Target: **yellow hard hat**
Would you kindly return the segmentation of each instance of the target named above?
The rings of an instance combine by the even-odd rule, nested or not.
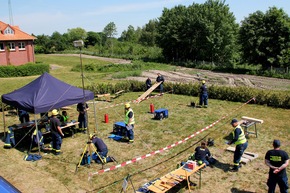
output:
[[[96,134],[90,134],[90,139],[92,139],[95,135]]]
[[[202,80],[202,84],[205,84],[205,80]]]
[[[125,106],[125,108],[130,108],[130,103],[126,103]]]
[[[59,114],[57,110],[58,109],[53,109],[52,111],[52,115],[54,115],[54,116]]]

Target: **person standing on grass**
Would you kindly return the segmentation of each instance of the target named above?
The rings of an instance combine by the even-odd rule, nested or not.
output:
[[[150,78],[148,77],[145,83],[146,85],[146,90],[147,90],[152,86],[152,82]]]
[[[235,144],[236,146],[234,154],[233,164],[234,166],[229,170],[232,172],[238,172],[239,168],[242,166],[241,163],[241,158],[248,145],[248,143],[244,132],[239,123],[237,119],[232,119],[231,124],[234,129],[232,133],[233,137],[232,141],[228,142],[228,145]]]
[[[87,115],[87,111],[89,110],[88,104],[84,102],[82,102],[77,104],[77,111],[79,112],[78,119],[79,125],[79,129],[85,133],[86,133],[88,121]]]
[[[205,83],[205,80],[202,80],[202,86],[201,84],[199,95],[200,99],[199,104],[201,107],[203,104],[206,109],[208,105],[208,92],[207,87]]]
[[[288,193],[288,187],[289,189],[288,183],[288,179],[286,171],[286,168],[289,164],[289,158],[288,154],[284,151],[280,149],[281,144],[279,140],[274,140],[273,143],[273,147],[274,149],[267,151],[266,155],[265,156],[265,163],[269,168],[269,174],[267,183],[268,189],[268,193],[273,193],[275,192],[276,184],[278,184],[281,193]]]
[[[159,73],[157,73],[156,83],[157,82],[161,82],[161,84],[159,86],[160,93],[163,93],[163,84],[165,80],[163,76]]]
[[[134,113],[131,107],[130,108],[130,103],[126,103],[125,106],[125,121],[124,121],[126,126],[127,132],[127,136],[129,139],[129,143],[133,143],[134,141],[134,123],[135,125]]]
[[[55,153],[55,155],[57,155],[61,154],[62,136],[64,136],[64,135],[61,128],[60,129],[61,124],[59,119],[57,117],[58,113],[59,112],[55,109],[52,110],[52,115],[49,121],[50,125],[51,134],[52,138],[52,149]]]

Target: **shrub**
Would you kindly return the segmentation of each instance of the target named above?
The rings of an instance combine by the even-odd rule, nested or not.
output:
[[[27,76],[40,75],[44,73],[44,72],[48,72],[49,74],[49,66],[48,64],[38,63],[27,63],[27,64],[19,66],[0,66],[0,77],[20,77]]]
[[[290,109],[290,93],[286,91],[281,91],[259,90],[254,88],[246,87],[229,87],[214,85],[208,87],[209,93],[209,98],[212,99],[224,100],[238,102],[246,102],[251,98],[255,97],[255,101],[250,102],[261,105],[265,105],[273,107],[283,108]],[[124,90],[127,92],[140,92],[145,91],[145,83],[138,81],[123,81],[125,82],[120,82],[114,85],[110,84],[97,84],[92,87],[87,89],[93,90],[96,93],[104,94],[105,93],[114,93],[119,90]],[[174,83],[166,82],[164,85],[164,91],[166,92],[171,91],[175,94],[187,95],[192,96],[198,96],[199,89],[200,85],[197,83]]]

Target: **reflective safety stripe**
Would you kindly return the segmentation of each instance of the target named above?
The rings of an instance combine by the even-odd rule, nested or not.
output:
[[[9,144],[5,143],[4,146],[7,147],[11,147],[11,144]]]
[[[54,150],[57,152],[61,152],[61,150]]]
[[[235,128],[233,132],[233,136],[235,139],[235,131],[238,127],[241,131],[241,134],[239,135],[238,139],[235,143],[235,145],[238,145],[243,144],[247,142],[247,140],[245,136],[244,132],[240,125],[239,125],[236,127]]]
[[[126,113],[125,118],[125,122],[124,120],[125,124],[129,124],[127,123],[131,124],[131,125],[134,124],[135,124],[134,115],[134,113],[132,109],[130,108]],[[130,119],[128,116],[131,111],[133,114],[132,119],[131,117],[131,122],[130,123],[129,122],[129,118]]]

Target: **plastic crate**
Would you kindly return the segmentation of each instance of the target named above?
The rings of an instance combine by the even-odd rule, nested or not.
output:
[[[113,126],[113,133],[120,136],[125,136],[127,131],[126,126],[124,122],[115,122]]]
[[[168,118],[168,109],[162,108],[160,109],[158,109],[154,111],[154,119],[161,120],[165,118]]]

